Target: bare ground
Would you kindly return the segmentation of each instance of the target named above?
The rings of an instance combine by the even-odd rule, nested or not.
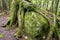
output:
[[[3,34],[3,38],[0,38],[0,40],[17,40],[14,36],[14,35],[16,32],[16,28],[12,30],[8,30],[4,27],[1,26],[5,26],[3,25],[7,22],[8,18],[8,15],[3,15],[5,16],[0,16],[0,33]]]

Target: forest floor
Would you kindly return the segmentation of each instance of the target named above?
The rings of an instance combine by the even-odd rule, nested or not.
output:
[[[16,38],[14,36],[15,33],[17,28],[16,28],[12,30],[7,30],[4,26],[3,28],[4,24],[5,23],[6,23],[8,19],[8,15],[6,14],[2,16],[0,16],[0,34],[4,34],[3,35],[2,39],[1,37],[0,40],[16,40]]]

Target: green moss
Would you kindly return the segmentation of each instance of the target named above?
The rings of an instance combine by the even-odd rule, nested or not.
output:
[[[0,38],[3,38],[4,35],[0,33]]]
[[[35,12],[31,11],[30,12],[26,12],[25,17],[25,23],[24,23],[25,25],[25,29],[29,36],[33,38],[37,36],[41,37],[41,35],[43,39],[43,35],[44,37],[46,32],[44,32],[46,30],[48,29],[48,21],[41,15]],[[43,32],[43,28],[44,30]]]

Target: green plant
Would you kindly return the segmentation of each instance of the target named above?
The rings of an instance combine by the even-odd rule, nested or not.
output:
[[[3,38],[4,35],[0,33],[0,38]]]

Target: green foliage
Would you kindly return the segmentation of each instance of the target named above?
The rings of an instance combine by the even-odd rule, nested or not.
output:
[[[0,33],[0,38],[3,38],[3,34]]]
[[[31,0],[32,3],[38,5],[39,5],[40,0]]]
[[[59,37],[60,35],[60,28],[57,27],[56,30]]]

